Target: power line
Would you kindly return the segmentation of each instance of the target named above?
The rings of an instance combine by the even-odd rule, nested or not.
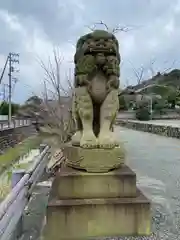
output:
[[[0,84],[1,84],[5,71],[7,66],[8,60],[9,55],[8,57],[7,55],[7,58],[2,72],[0,79]]]

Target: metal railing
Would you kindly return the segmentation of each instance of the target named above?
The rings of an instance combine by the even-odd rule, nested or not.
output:
[[[39,155],[35,157],[34,163],[30,169],[26,172],[23,170],[17,170],[13,172],[12,177],[12,190],[9,194],[0,205],[0,240],[9,240],[16,239],[22,235],[23,231],[23,220],[22,216],[25,208],[31,198],[32,192],[38,181],[43,174],[46,168],[47,164],[50,159],[50,147],[45,145],[44,144],[43,149]]]
[[[13,119],[11,122],[11,123],[8,121],[0,121],[0,131],[8,129],[20,127],[25,126],[31,125],[31,120],[29,119]]]

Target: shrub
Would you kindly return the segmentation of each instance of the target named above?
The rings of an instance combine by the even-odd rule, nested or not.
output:
[[[139,120],[143,121],[147,121],[151,119],[151,113],[149,107],[149,102],[147,101],[142,101],[141,104],[138,105],[136,111],[136,118]]]
[[[122,94],[122,96],[119,96],[119,110],[128,110],[127,104],[125,100],[125,98]]]
[[[1,103],[0,108],[0,115],[8,115],[9,110],[9,106],[8,102],[5,102],[5,101]],[[19,108],[19,105],[14,103],[12,103],[11,106],[12,115],[15,115],[17,112]]]
[[[166,111],[165,111],[167,107],[166,101],[163,99],[161,99],[159,100],[153,104],[153,106],[154,112],[159,114],[162,115],[166,113]]]
[[[143,121],[147,121],[151,119],[151,114],[148,108],[141,108],[143,109],[138,109],[136,112],[136,118],[139,120]]]

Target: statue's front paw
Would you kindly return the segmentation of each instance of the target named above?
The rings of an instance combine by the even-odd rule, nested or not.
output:
[[[117,146],[118,144],[114,134],[111,132],[104,132],[100,133],[100,134],[98,138],[98,142],[99,148],[110,149],[111,149]]]
[[[84,132],[81,139],[80,144],[81,147],[84,148],[96,148],[98,145],[97,139],[94,134],[93,132]]]
[[[71,139],[72,141],[72,145],[76,146],[80,146],[80,142],[81,136],[82,135],[81,131],[77,131],[72,137]]]

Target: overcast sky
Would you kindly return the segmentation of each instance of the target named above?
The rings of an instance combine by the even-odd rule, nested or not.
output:
[[[121,85],[127,84],[135,84],[137,81],[132,69],[132,63],[135,69],[142,66],[147,70],[151,61],[156,60],[153,67],[153,71],[162,71],[166,68],[171,67],[174,62],[173,67],[180,68],[180,63],[179,59],[180,55],[180,0],[127,0],[119,1],[115,0],[111,1],[107,0],[93,0],[89,1],[85,0],[22,0],[0,0],[0,67],[2,70],[7,55],[10,51],[20,53],[19,80],[15,87],[13,98],[14,101],[22,102],[33,93],[39,93],[42,86],[43,73],[37,61],[38,57],[45,61],[52,52],[53,46],[59,46],[64,57],[64,63],[62,67],[64,76],[69,68],[73,69],[73,63],[74,45],[80,35],[89,31],[87,26],[91,26],[96,22],[102,21],[106,23],[111,30],[118,25],[125,26],[131,26],[133,30],[126,32],[118,32],[116,35],[119,41],[120,49],[120,53],[122,58],[121,79]],[[4,78],[4,83],[7,83],[7,72]]]

